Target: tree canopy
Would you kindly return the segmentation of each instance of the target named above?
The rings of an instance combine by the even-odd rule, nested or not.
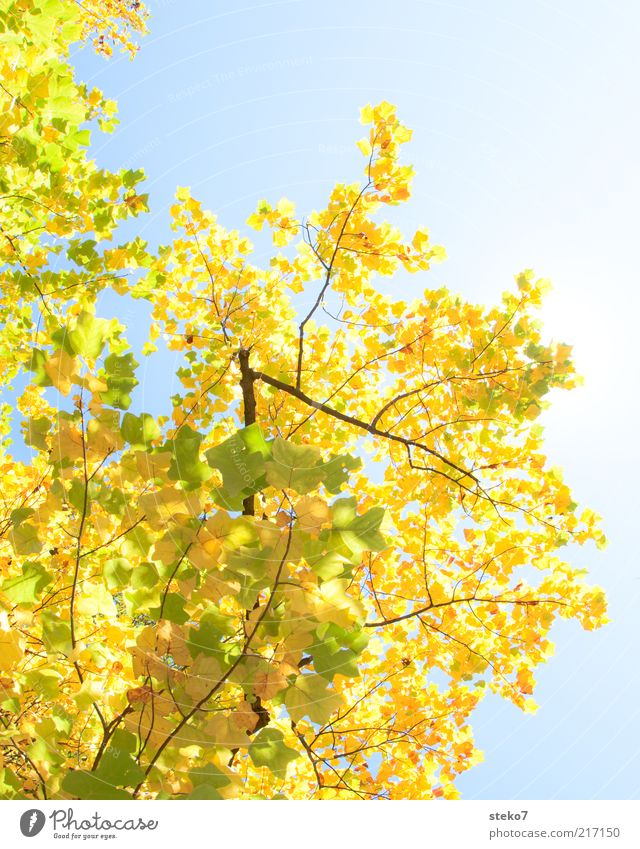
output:
[[[605,543],[597,514],[576,504],[561,472],[545,456],[540,418],[552,389],[572,389],[577,383],[569,345],[545,342],[537,313],[548,284],[526,269],[495,306],[473,304],[445,288],[420,289],[407,279],[446,257],[424,228],[404,236],[384,212],[410,198],[413,172],[400,155],[411,135],[389,102],[363,108],[362,173],[354,182],[336,184],[322,209],[299,214],[290,199],[261,200],[246,224],[269,235],[274,249],[267,264],[257,264],[247,234],[227,229],[187,188],[178,188],[171,212],[172,241],[156,249],[137,236],[118,243],[118,227],[148,212],[142,170],[105,171],[91,157],[91,136],[116,128],[116,104],[76,79],[68,47],[84,39],[108,55],[115,46],[134,55],[133,33],[145,31],[146,12],[140,3],[97,0],[89,8],[66,0],[8,0],[0,13],[2,47],[0,203],[0,364],[6,380],[0,427],[0,796],[7,798],[457,798],[456,776],[480,761],[469,720],[487,691],[533,711],[534,670],[554,652],[548,633],[557,617],[576,619],[588,630],[606,622],[605,594],[562,554],[567,546]],[[136,400],[141,357],[152,374],[161,344],[177,354],[177,390],[160,417],[143,411]],[[139,353],[129,346],[125,324],[99,316],[99,294],[107,289],[152,311],[146,342]]]

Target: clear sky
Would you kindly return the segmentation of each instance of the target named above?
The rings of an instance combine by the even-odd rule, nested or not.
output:
[[[640,566],[637,541],[639,487],[637,329],[639,305],[636,251],[640,189],[638,104],[640,6],[636,0],[468,0],[461,2],[311,0],[151,0],[151,31],[134,63],[119,57],[106,63],[84,52],[77,58],[81,75],[119,101],[122,124],[113,138],[100,141],[94,152],[103,165],[146,168],[153,214],[141,220],[142,236],[154,242],[168,239],[168,207],[176,185],[186,185],[229,226],[240,227],[259,199],[290,196],[302,211],[320,207],[333,181],[359,179],[362,159],[353,142],[362,135],[357,116],[362,104],[387,99],[398,104],[400,117],[415,133],[405,155],[417,168],[413,199],[399,216],[406,229],[425,223],[451,258],[411,284],[415,292],[443,284],[484,303],[497,299],[517,271],[530,266],[556,284],[544,314],[551,337],[575,344],[578,365],[586,380],[584,388],[558,396],[546,420],[549,455],[562,466],[579,499],[604,515],[610,546],[605,552],[582,550],[576,562],[589,567],[594,581],[607,587],[613,624],[594,634],[570,622],[556,629],[557,655],[538,673],[539,714],[529,717],[491,697],[475,715],[474,728],[487,759],[458,782],[465,798],[638,798],[640,794],[640,736],[637,731],[640,603]]]

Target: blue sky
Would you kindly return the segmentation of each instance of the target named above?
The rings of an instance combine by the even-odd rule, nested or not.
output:
[[[105,63],[84,51],[76,57],[81,75],[119,101],[121,125],[112,138],[99,138],[93,152],[102,165],[146,168],[153,213],[140,220],[140,235],[154,242],[168,239],[168,210],[176,185],[186,185],[229,226],[240,227],[259,199],[289,196],[304,210],[320,207],[333,181],[359,179],[362,159],[353,142],[362,135],[358,109],[368,101],[391,100],[415,136],[405,155],[417,168],[413,199],[397,217],[406,229],[426,224],[450,258],[421,279],[401,280],[402,294],[444,284],[477,301],[494,301],[518,271],[530,266],[555,282],[544,317],[551,337],[574,344],[585,387],[555,398],[554,409],[545,416],[549,455],[563,467],[580,500],[603,514],[610,544],[606,551],[582,550],[576,558],[610,594],[612,625],[592,635],[569,623],[556,628],[557,656],[538,674],[540,711],[532,718],[491,697],[476,714],[474,728],[487,759],[459,782],[464,798],[639,798],[640,737],[637,733],[640,571],[636,540],[639,452],[635,434],[639,413],[636,344],[639,309],[638,272],[634,251],[640,194],[637,37],[640,8],[635,0],[468,1],[464,3],[368,0],[259,2],[151,0],[151,31],[134,63],[119,57]]]

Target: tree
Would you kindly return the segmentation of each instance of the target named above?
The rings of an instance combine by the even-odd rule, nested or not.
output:
[[[577,506],[558,469],[547,465],[538,419],[551,389],[577,385],[569,346],[545,343],[536,314],[547,284],[527,270],[493,308],[472,304],[444,289],[426,290],[408,300],[383,293],[379,278],[399,276],[398,288],[413,291],[403,273],[424,272],[445,254],[422,229],[409,238],[381,218],[386,208],[409,200],[412,173],[399,154],[411,135],[388,102],[362,110],[364,179],[335,186],[324,209],[299,218],[291,201],[260,202],[247,224],[269,231],[275,249],[267,267],[252,264],[249,239],[225,228],[183,187],[171,211],[172,243],[153,251],[138,237],[113,247],[118,224],[146,211],[142,171],[106,172],[88,158],[90,120],[109,132],[115,123],[115,105],[75,81],[67,57],[69,44],[89,35],[86,11],[63,0],[16,0],[1,12],[4,39],[1,197],[3,302],[0,329],[2,367],[19,400],[3,408],[0,622],[1,796],[44,798],[225,798],[233,796],[312,798],[455,798],[455,777],[479,761],[468,718],[488,690],[533,711],[534,669],[553,653],[548,633],[557,616],[578,619],[587,630],[606,622],[604,594],[558,554],[563,545],[605,542],[595,513]],[[167,401],[167,416],[132,411],[138,364],[122,323],[97,316],[97,295],[106,288],[150,304],[153,316],[142,354],[151,370],[159,340],[181,355],[180,391]],[[95,42],[130,44],[129,30],[144,27],[142,7],[103,2],[93,25]],[[9,439],[19,424],[31,458]]]

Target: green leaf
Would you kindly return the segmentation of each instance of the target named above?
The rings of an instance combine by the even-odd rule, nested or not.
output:
[[[266,727],[260,731],[249,748],[249,755],[256,766],[266,766],[275,776],[284,777],[289,763],[299,757],[299,753],[285,745],[282,732],[275,728]]]
[[[48,739],[43,739],[41,735],[27,747],[27,753],[31,760],[38,763],[47,763],[51,772],[59,770],[61,766],[65,763],[66,755],[61,753],[54,744],[54,740]]]
[[[130,589],[126,591],[125,598],[129,603],[131,612],[151,606],[158,606],[160,602],[160,579],[157,568],[153,563],[147,562],[140,564],[133,569],[129,583]]]
[[[157,586],[159,579],[157,568],[153,563],[143,563],[136,567],[132,574],[131,586],[136,589],[142,588],[147,589],[152,589]]]
[[[22,575],[2,582],[0,586],[0,591],[5,594],[12,604],[35,604],[41,592],[51,582],[52,578],[41,563],[33,562],[27,562],[22,567]]]
[[[212,474],[211,468],[201,461],[199,451],[203,436],[185,425],[179,431],[175,439],[168,445],[172,449],[173,457],[167,476],[172,480],[180,480],[192,484],[200,484],[207,480]]]
[[[91,135],[91,131],[87,129],[83,129],[71,134],[70,141],[74,149],[80,146],[88,147],[90,144]]]
[[[124,440],[133,447],[146,447],[161,436],[161,431],[154,418],[149,413],[143,413],[138,416],[128,413],[124,414],[121,427],[121,434]]]
[[[11,511],[10,518],[12,523],[16,526],[23,522],[23,521],[31,516],[33,516],[35,511],[29,507],[22,507]]]
[[[387,546],[387,542],[384,537],[379,531],[385,512],[382,507],[373,507],[365,514],[357,518],[347,530],[340,531],[342,538],[354,554],[359,554],[363,551],[383,551]]]
[[[350,576],[354,560],[327,543],[331,537],[329,533],[323,532],[319,539],[312,538],[305,540],[303,552],[305,559],[317,575],[324,581],[347,574]]]
[[[82,513],[84,509],[84,505],[86,487],[85,482],[73,477],[67,495],[70,504],[80,513]],[[90,497],[88,492],[86,496]]]
[[[108,388],[106,392],[101,393],[102,402],[110,406],[124,410],[128,409],[131,403],[131,392],[139,382],[135,377],[135,369],[139,366],[132,353],[119,356],[111,354],[104,360],[104,374]]]
[[[314,661],[314,669],[330,682],[337,673],[347,677],[358,677],[360,673],[357,663],[357,658],[368,643],[368,636],[362,629],[346,630],[333,623],[324,623],[316,629],[314,645],[309,649]]]
[[[49,700],[57,699],[59,695],[59,684],[62,679],[61,675],[57,672],[51,669],[39,669],[32,670],[26,674],[25,681],[27,688],[31,689],[37,694],[40,699]]]
[[[19,164],[26,167],[31,166],[38,158],[38,145],[33,142],[38,142],[38,136],[29,128],[24,128],[15,134],[12,140],[12,146]]]
[[[324,485],[329,493],[334,494],[338,493],[341,489],[342,485],[347,482],[350,472],[360,468],[362,464],[361,459],[345,454],[332,457],[329,461],[324,464],[325,474],[324,481]]]
[[[253,424],[246,428],[240,430],[230,438],[206,452],[206,457],[210,466],[219,470],[223,477],[223,488],[216,491],[216,502],[228,509],[239,509],[243,498],[260,490],[265,485],[265,458],[270,457],[270,448],[257,424]]]
[[[276,437],[272,444],[272,459],[265,463],[267,482],[278,489],[290,488],[301,494],[306,494],[323,484],[329,492],[336,493],[347,480],[350,471],[360,467],[361,461],[348,455],[338,455],[324,461],[315,447],[300,445]]]
[[[296,723],[306,716],[318,724],[324,724],[341,705],[342,701],[340,695],[330,690],[325,679],[316,674],[304,674],[299,676],[294,683],[287,691],[285,697],[285,704],[290,715]]]
[[[211,605],[201,617],[198,627],[190,629],[186,645],[194,659],[200,653],[222,660],[228,647],[223,641],[224,637],[232,636],[235,632],[232,618],[224,615],[215,605]]]
[[[121,553],[126,557],[136,558],[147,556],[152,543],[151,538],[145,530],[142,525],[138,525],[127,533],[121,546]]]
[[[297,445],[277,437],[272,444],[272,459],[266,463],[266,474],[268,483],[278,489],[291,488],[302,495],[316,488],[324,480],[324,471],[319,450],[311,446]]]
[[[13,774],[12,770],[8,768],[0,769],[0,798],[4,800],[11,799],[21,799],[25,796],[20,792],[22,788],[22,782],[20,778]]]
[[[100,779],[113,785],[121,787],[135,785],[144,777],[144,770],[134,761],[133,754],[137,748],[137,740],[135,734],[118,728],[114,733],[95,773]]]
[[[143,169],[131,170],[132,169],[121,172],[122,185],[126,188],[131,188],[143,180],[145,175]]]
[[[36,527],[28,522],[22,522],[21,524],[14,526],[9,535],[12,544],[17,555],[25,556],[31,556],[39,553],[43,545],[38,538]]]
[[[218,790],[230,784],[230,778],[214,765],[209,763],[204,766],[190,770],[188,774],[194,789],[188,798],[195,799],[222,799]]]
[[[62,789],[73,797],[83,800],[117,800],[132,799],[131,794],[124,790],[116,788],[100,778],[96,773],[90,773],[80,770],[75,770],[68,773],[63,780]]]
[[[90,494],[93,499],[111,515],[123,516],[128,503],[127,498],[121,490],[114,487],[112,485],[106,486],[98,484],[93,488],[93,481],[90,485]]]
[[[74,721],[72,716],[68,713],[58,704],[54,704],[52,707],[52,712],[51,719],[57,731],[60,736],[68,736],[71,732]]]
[[[47,417],[39,417],[37,418],[30,418],[23,424],[24,432],[24,438],[25,444],[40,450],[47,450],[46,436],[51,428],[52,423]]]
[[[67,257],[77,264],[83,267],[94,261],[99,259],[99,255],[95,249],[97,244],[95,240],[91,239],[82,240],[74,239],[69,242],[67,250]]]
[[[332,527],[339,531],[338,537],[354,555],[359,555],[364,551],[382,551],[389,545],[379,530],[385,513],[384,508],[378,507],[371,508],[366,514],[357,515],[355,498],[346,498],[336,501],[332,508]]]
[[[43,610],[41,614],[42,627],[43,631],[43,641],[48,651],[55,652],[61,652],[68,655],[71,651],[71,633],[69,623],[60,619],[56,614],[48,610]]]
[[[137,748],[137,740],[135,735],[119,728],[114,733],[109,744],[102,757],[96,770],[89,772],[78,770],[68,773],[61,785],[65,791],[81,799],[129,799],[131,794],[119,788],[136,786],[144,777],[144,770],[134,761],[133,754]]]
[[[189,619],[189,615],[184,611],[185,598],[181,595],[177,593],[168,593],[161,606],[150,611],[150,615],[159,618],[166,619],[179,625],[183,624]]]
[[[51,333],[51,337],[56,346],[60,349],[66,351],[71,357],[75,356],[75,352],[70,342],[66,325],[62,326]]]
[[[103,570],[103,577],[107,587],[111,590],[116,590],[128,586],[133,569],[132,563],[125,558],[119,557],[111,559],[105,563]]]
[[[256,601],[260,591],[270,585],[271,549],[263,549],[249,548],[244,546],[235,551],[226,554],[227,566],[223,573],[223,580],[240,585],[237,594],[238,603],[242,605],[244,609],[251,609]]]
[[[219,792],[212,785],[206,784],[201,784],[192,790],[192,792],[185,798],[195,800],[222,800],[223,798]]]
[[[29,370],[33,372],[34,376],[32,381],[35,386],[54,386],[45,369],[45,365],[48,360],[48,356],[43,350],[33,348],[32,351],[29,366]]]
[[[109,321],[97,318],[87,311],[82,311],[78,317],[74,328],[68,331],[68,339],[75,354],[94,360],[100,355],[109,334]]]
[[[338,529],[348,528],[357,517],[357,503],[355,497],[343,498],[335,501],[332,507],[332,527]]]

